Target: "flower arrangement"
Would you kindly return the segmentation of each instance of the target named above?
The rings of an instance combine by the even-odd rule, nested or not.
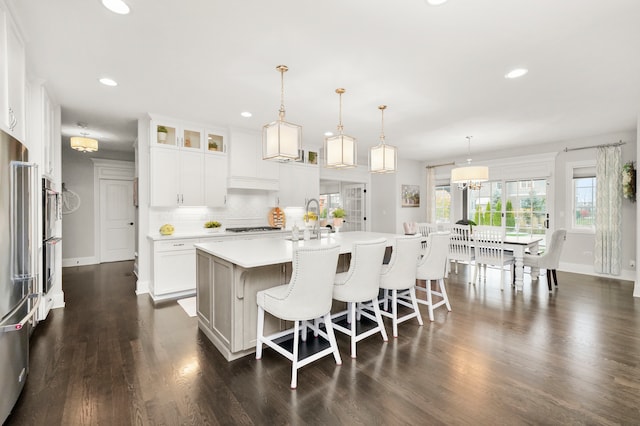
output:
[[[634,162],[630,161],[625,164],[622,169],[622,182],[623,196],[628,199],[635,203],[636,199],[636,170],[634,166]]]

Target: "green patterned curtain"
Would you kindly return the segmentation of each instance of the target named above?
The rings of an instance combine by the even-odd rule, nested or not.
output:
[[[599,147],[597,153],[596,176],[597,180],[596,187],[596,224],[594,257],[595,255],[595,272],[613,275],[621,275],[621,239],[622,235],[621,222],[622,197],[621,152],[621,146],[611,146],[609,147]]]

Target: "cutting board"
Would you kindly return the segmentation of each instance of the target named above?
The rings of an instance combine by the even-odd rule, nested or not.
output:
[[[286,225],[286,220],[284,211],[280,207],[275,207],[270,210],[268,217],[269,225],[275,227],[284,228]]]

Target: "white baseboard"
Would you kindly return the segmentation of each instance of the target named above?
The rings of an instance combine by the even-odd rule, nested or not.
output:
[[[636,273],[632,270],[622,270],[621,275],[617,276],[610,275],[598,273],[594,272],[594,266],[592,265],[560,262],[558,270],[561,271],[601,277],[606,278],[625,280],[631,281],[635,283]]]
[[[136,285],[136,289],[135,294],[137,295],[149,293],[149,281],[145,281],[137,280]]]
[[[73,258],[62,259],[62,267],[66,267],[81,266],[98,264],[99,263],[98,259],[94,256],[91,257]]]
[[[64,308],[65,306],[64,293],[65,292],[61,291],[52,295],[52,304],[51,309]]]
[[[177,292],[161,295],[155,295],[149,292],[149,295],[152,300],[154,304],[165,301],[170,300],[175,300],[196,295],[196,289],[191,289],[193,290],[188,290]]]

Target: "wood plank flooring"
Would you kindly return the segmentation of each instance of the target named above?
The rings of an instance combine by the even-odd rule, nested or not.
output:
[[[328,424],[508,424],[640,424],[640,299],[632,298],[632,283],[559,272],[560,289],[549,295],[545,278],[531,284],[527,275],[524,293],[515,294],[510,287],[500,292],[497,271],[491,271],[486,285],[466,285],[468,270],[462,265],[458,275],[452,273],[447,284],[453,311],[438,309],[431,324],[423,306],[424,327],[412,320],[399,326],[399,337],[384,344],[378,334],[359,343],[357,360],[350,359],[348,337],[337,334],[344,365],[336,366],[331,356],[300,369],[297,391],[290,391],[290,362],[267,348],[260,362],[250,356],[228,363],[198,330],[196,318],[189,318],[175,300],[154,308],[147,295],[135,296],[131,261],[92,266],[65,268],[62,276],[67,308],[55,310],[36,329],[31,340],[31,369],[27,384],[7,425],[105,425]]]

